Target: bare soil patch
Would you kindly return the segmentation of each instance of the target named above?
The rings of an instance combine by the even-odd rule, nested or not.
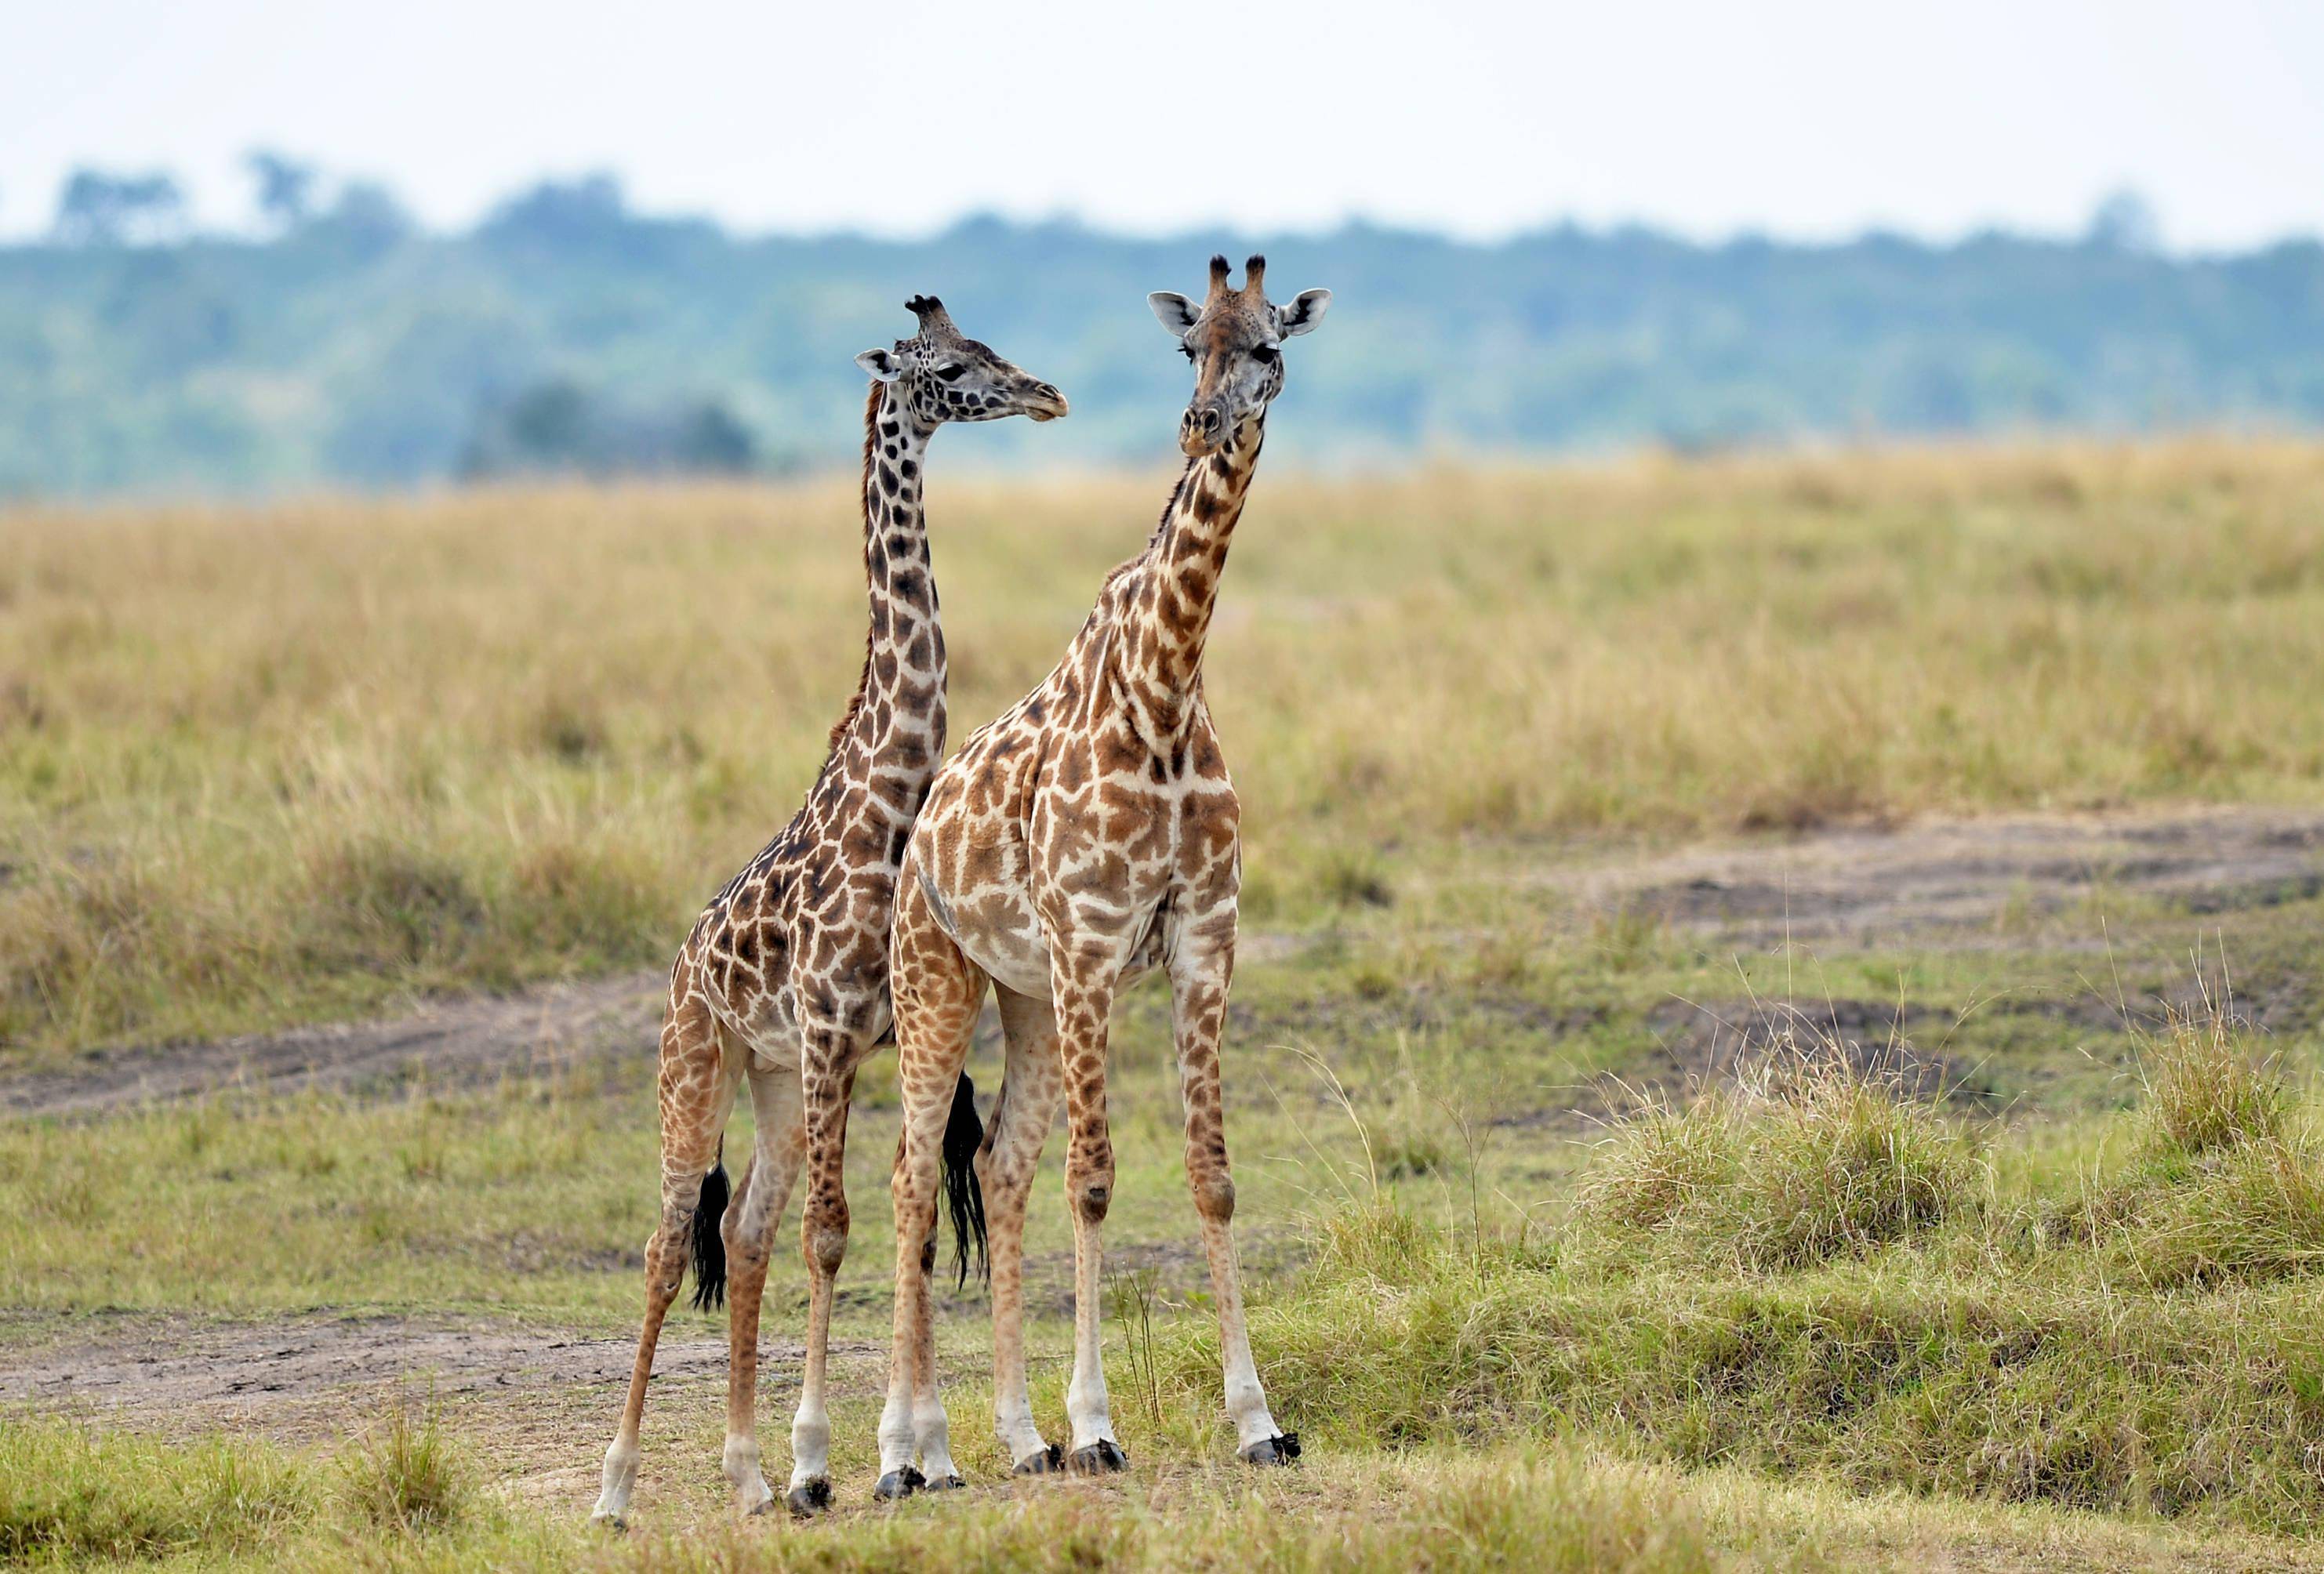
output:
[[[1851,828],[1820,832],[1775,844],[1701,849],[1537,877],[1570,888],[1587,909],[1647,915],[1678,928],[1753,944],[1822,941],[1866,945],[1941,943],[1948,931],[1987,930],[2004,914],[2037,918],[2113,897],[2135,896],[2177,905],[2190,914],[2217,916],[2324,895],[2324,812],[2239,809],[2193,809],[2168,815],[2027,815],[1930,822],[1899,829]]]
[[[278,1094],[316,1090],[358,1093],[398,1089],[418,1080],[446,1086],[472,1086],[570,1072],[594,1063],[651,1064],[666,984],[660,973],[636,973],[584,983],[563,983],[499,996],[478,996],[430,1003],[411,1015],[384,1021],[312,1026],[218,1040],[94,1050],[62,1064],[0,1072],[0,1109],[23,1114],[87,1117],[110,1113],[146,1102],[234,1093]]]
[[[42,1413],[99,1411],[143,1423],[229,1424],[294,1434],[372,1407],[383,1389],[413,1385],[440,1397],[532,1398],[600,1394],[608,1417],[616,1406],[634,1354],[633,1336],[595,1337],[563,1330],[364,1313],[213,1322],[171,1316],[13,1317],[0,1321],[0,1407],[22,1406]],[[727,1352],[724,1337],[693,1337],[671,1327],[657,1347],[656,1387],[724,1382]],[[770,1392],[795,1384],[804,1348],[793,1342],[761,1339],[762,1385]],[[876,1345],[835,1339],[834,1359],[881,1356]]]

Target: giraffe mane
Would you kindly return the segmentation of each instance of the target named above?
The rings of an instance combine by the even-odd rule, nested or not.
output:
[[[870,573],[868,526],[875,456],[877,419],[884,391],[882,384],[875,382],[870,387],[865,414],[861,509],[867,526],[866,574]],[[863,664],[854,693],[844,714],[833,727],[829,736],[825,767],[836,754],[865,704],[872,672],[873,633],[867,622]]]

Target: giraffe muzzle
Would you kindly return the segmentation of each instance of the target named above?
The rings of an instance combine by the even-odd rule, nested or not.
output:
[[[1043,422],[1066,417],[1070,412],[1070,407],[1065,396],[1053,385],[1045,382],[1037,384],[1028,391],[1026,412],[1034,422]]]
[[[1197,409],[1190,407],[1182,418],[1180,438],[1182,451],[1189,456],[1201,456],[1215,450],[1224,434],[1226,424],[1223,409],[1213,403]]]

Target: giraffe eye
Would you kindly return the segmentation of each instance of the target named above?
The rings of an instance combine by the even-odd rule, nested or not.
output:
[[[1273,364],[1278,358],[1278,351],[1273,346],[1263,345],[1252,347],[1250,353],[1253,359],[1263,364]]]
[[[951,364],[936,367],[936,374],[938,378],[948,382],[955,381],[964,374],[965,367],[956,364]]]
[[[1191,345],[1182,344],[1181,348],[1182,353],[1190,363],[1196,360],[1196,353]]]

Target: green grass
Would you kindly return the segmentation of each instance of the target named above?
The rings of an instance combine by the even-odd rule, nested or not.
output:
[[[489,1392],[355,1404],[353,1441],[320,1451],[245,1438],[181,1444],[30,1417],[0,1422],[1,1515],[20,1557],[473,1567],[1618,1567],[1681,1569],[1977,1557],[2167,1562],[2324,1533],[2324,1179],[2310,1099],[2276,1047],[2207,1017],[2126,1047],[2125,1106],[2015,1120],[1907,1098],[1897,1080],[1851,1072],[1812,1038],[1763,1046],[1742,1077],[1552,1145],[1431,1098],[1450,1046],[1382,1022],[1334,1049],[1335,1075],[1297,1054],[1261,1062],[1277,1092],[1237,1106],[1255,1345],[1277,1415],[1312,1445],[1302,1471],[1256,1480],[1234,1466],[1218,1406],[1215,1330],[1192,1260],[1151,1255],[1192,1235],[1152,1023],[1125,1034],[1124,1099],[1108,1342],[1117,1423],[1139,1470],[1119,1491],[992,1489],[887,1515],[860,1510],[878,1404],[876,1360],[842,1362],[835,1414],[842,1520],[802,1533],[725,1523],[715,1383],[656,1388],[640,1534],[610,1547],[584,1534],[585,1473],[612,1419],[610,1387],[512,1409]],[[644,1088],[618,1082],[385,1100],[257,1100],[0,1131],[0,1273],[56,1312],[14,1337],[99,1336],[119,1309],[263,1317],[346,1305],[626,1332],[650,1188]],[[842,1289],[841,1337],[884,1340],[888,1248],[878,1183],[888,1101],[875,1082],[857,1118],[856,1245]],[[1035,1407],[1054,1428],[1064,1403],[1065,1220],[1045,1186],[1033,1213]],[[983,1434],[985,1332],[973,1295],[946,1310],[941,1339],[955,1437],[973,1478],[998,1481],[1005,1466]],[[1253,992],[1286,1018],[1315,981],[1370,966],[1361,954],[1277,966]],[[782,1262],[767,1311],[770,1338],[797,1337],[798,1275]],[[761,1400],[779,1468],[782,1389]]]
[[[261,1548],[305,1518],[319,1485],[314,1467],[280,1450],[220,1441],[178,1447],[128,1434],[95,1432],[60,1422],[13,1419],[0,1432],[0,1562],[15,1564],[153,1559],[196,1550],[230,1552]]]
[[[2310,1103],[2232,1024],[2200,1020],[2141,1045],[2145,1102],[2062,1134],[1962,1122],[1876,1076],[1841,1071],[1817,1044],[1781,1045],[1741,1090],[1637,1113],[1595,1145],[1571,1214],[1546,1225],[1487,1204],[1424,1218],[1425,1177],[1382,1184],[1316,1220],[1312,1255],[1293,1279],[1258,1279],[1252,1335],[1277,1413],[1311,1440],[1305,1468],[1257,1478],[1227,1462],[1213,1329],[1201,1297],[1118,1275],[1110,1339],[1116,1419],[1138,1470],[1120,1488],[1000,1487],[798,1530],[724,1521],[709,1387],[659,1398],[653,1475],[692,1483],[650,1500],[638,1536],[608,1543],[578,1524],[580,1503],[515,1496],[504,1459],[585,1458],[604,1417],[563,1406],[547,1435],[506,1441],[509,1421],[475,1395],[441,1412],[401,1395],[337,1451],[216,1439],[189,1445],[29,1418],[0,1428],[0,1553],[19,1562],[116,1560],[487,1568],[1393,1568],[1701,1569],[2006,1556],[2071,1564],[2278,1555],[2262,1537],[2324,1534],[2324,1280],[2311,1271],[2324,1246]],[[972,1477],[997,1480],[1005,1464],[981,1437],[980,1329],[945,1329],[951,1410]],[[841,1476],[869,1479],[872,1392],[839,1402]],[[1351,1098],[1338,1172],[1365,1189],[1388,1151]],[[1064,1375],[1054,1354],[1040,1361],[1034,1402],[1054,1425]],[[1036,1350],[1061,1349],[1063,1328],[1040,1318]],[[2264,1238],[2300,1246],[2273,1255],[2229,1247]],[[2168,1272],[2193,1253],[2207,1272]]]
[[[2034,1568],[2287,1566],[2298,1553],[2283,1543],[2230,1534],[2205,1538],[2037,1505],[1983,1505],[1850,1496],[1809,1482],[1781,1485],[1729,1469],[1681,1474],[1595,1449],[1515,1447],[1317,1455],[1295,1476],[1268,1482],[1147,1459],[1138,1490],[1111,1491],[1065,1484],[996,1488],[799,1527],[717,1519],[608,1537],[577,1520],[484,1494],[466,1500],[456,1515],[384,1528],[333,1483],[352,1456],[250,1442],[171,1445],[57,1422],[0,1431],[0,1560],[33,1566],[592,1570],[1370,1570],[1529,1569],[1672,1574],[1732,1569],[1914,1568],[1962,1562]]]

